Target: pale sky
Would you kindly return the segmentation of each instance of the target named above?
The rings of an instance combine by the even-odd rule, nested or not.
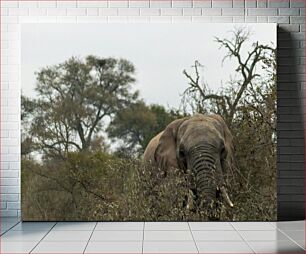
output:
[[[253,33],[249,43],[257,42],[276,45],[276,24],[215,24],[181,23],[179,24],[23,24],[21,30],[22,93],[30,97],[34,96],[35,77],[34,72],[45,66],[61,63],[71,57],[76,56],[81,58],[91,55],[102,57],[124,58],[132,62],[136,69],[136,81],[135,88],[139,90],[142,98],[148,103],[156,103],[171,107],[178,107],[180,102],[180,96],[187,86],[187,78],[181,73],[185,69],[190,70],[190,66],[197,60],[204,66],[202,74],[206,83],[213,89],[217,89],[229,79],[230,75],[234,73],[235,62],[227,61],[222,65],[222,60],[225,54],[225,50],[219,50],[219,46],[214,40],[214,36],[222,38],[230,38],[230,32],[235,27],[245,26]]]

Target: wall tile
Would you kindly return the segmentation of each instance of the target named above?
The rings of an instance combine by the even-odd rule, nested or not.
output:
[[[281,8],[284,7],[289,7],[290,3],[289,0],[268,0],[268,7],[277,7]]]
[[[212,7],[212,1],[210,0],[194,0],[193,3],[193,7]]]
[[[233,7],[233,1],[231,0],[212,0],[212,6],[213,8],[217,7],[226,8],[226,7],[231,8]]]
[[[279,11],[275,8],[249,8],[251,9],[247,9],[247,15],[254,16],[277,16],[278,12]]]
[[[279,24],[278,43],[278,123],[279,130],[278,137],[279,150],[278,155],[279,185],[278,213],[279,219],[290,218],[300,219],[304,211],[304,204],[300,194],[304,189],[304,135],[301,108],[301,100],[305,78],[305,0],[299,0],[172,0],[148,0],[140,1],[136,0],[106,1],[5,1],[1,3],[2,22],[1,27],[2,36],[1,51],[2,70],[1,77],[1,108],[2,112],[1,135],[2,152],[1,157],[1,216],[20,216],[20,152],[19,148],[20,118],[20,83],[20,77],[18,69],[20,65],[20,52],[19,48],[20,36],[20,23],[114,23],[128,22],[139,23],[198,22],[202,23],[213,22],[252,22],[270,22]],[[298,182],[291,179],[298,178]]]
[[[172,4],[171,0],[150,0],[150,7],[157,8],[169,8],[173,5]]]
[[[290,7],[300,7],[305,8],[305,1],[303,0],[290,0]]]
[[[240,16],[245,15],[245,9],[243,8],[226,8],[222,9],[222,15],[229,16]]]

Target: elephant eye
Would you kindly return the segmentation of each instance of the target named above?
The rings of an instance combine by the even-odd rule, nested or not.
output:
[[[184,149],[182,148],[180,148],[179,153],[179,159],[178,157],[179,161],[180,164],[184,170],[187,169],[186,153]]]
[[[179,151],[179,157],[182,157],[180,158],[185,157],[185,153],[184,149],[181,148]]]
[[[184,150],[180,150],[180,157],[185,157],[185,153]]]
[[[221,152],[221,158],[224,159],[225,159],[227,155],[227,151],[226,151],[225,147],[222,147]]]

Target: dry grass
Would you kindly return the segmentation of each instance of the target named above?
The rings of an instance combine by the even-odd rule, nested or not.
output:
[[[161,221],[208,220],[205,211],[198,209],[191,211],[186,208],[186,199],[189,183],[187,176],[178,170],[171,170],[166,173],[161,170],[136,160],[121,159],[104,153],[99,152],[86,154],[76,153],[70,154],[67,160],[59,162],[51,161],[44,165],[40,165],[30,160],[22,159],[22,213],[23,220],[32,221],[94,221],[98,220],[109,221]],[[233,197],[236,207],[232,210],[222,208],[221,215],[221,220],[275,220],[276,209],[276,201],[253,193],[246,193],[242,195],[243,188],[233,185],[232,189]]]

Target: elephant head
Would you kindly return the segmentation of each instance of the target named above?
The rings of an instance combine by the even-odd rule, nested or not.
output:
[[[224,120],[218,115],[205,115],[199,114],[197,115],[176,120],[169,124],[163,132],[159,134],[159,142],[157,143],[154,155],[154,160],[159,167],[166,169],[173,167],[179,168],[184,170],[188,170],[193,174],[195,181],[195,190],[196,201],[199,206],[207,208],[209,219],[218,219],[217,207],[220,202],[225,201],[229,207],[234,207],[226,190],[224,175],[233,164],[233,150],[232,136]]]

